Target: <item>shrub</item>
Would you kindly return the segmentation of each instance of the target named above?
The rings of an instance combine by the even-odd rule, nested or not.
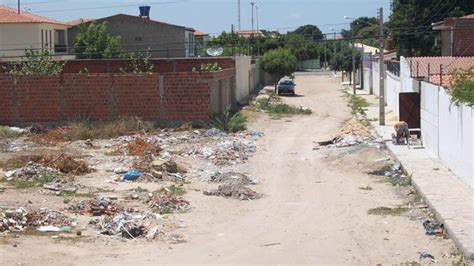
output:
[[[248,129],[246,125],[248,118],[239,112],[233,112],[230,110],[226,110],[223,114],[219,114],[212,117],[207,125],[210,127],[219,129],[225,132],[234,133]]]
[[[267,52],[261,59],[261,63],[263,70],[272,74],[279,80],[282,77],[291,75],[295,71],[297,67],[297,59],[293,53],[289,50],[285,49],[278,49],[271,51]]]
[[[199,72],[213,72],[222,70],[221,66],[220,68],[218,64],[219,63],[205,63],[201,64],[199,71],[194,67],[193,66],[192,72],[196,73]]]
[[[25,51],[26,58],[19,62],[12,62],[7,65],[5,69],[8,73],[15,76],[24,75],[57,75],[61,73],[65,63],[61,63],[52,59],[52,56],[50,52],[46,50],[42,51],[35,51],[31,49]]]
[[[148,73],[152,73],[154,66],[150,61],[151,55],[150,53],[142,54],[144,53],[131,53],[128,59],[130,60],[125,67],[120,69],[122,73],[131,73],[135,74]]]
[[[465,104],[471,107],[474,107],[474,67],[472,67],[466,71],[457,70],[453,72],[453,90],[451,95],[452,97],[452,101],[457,105],[461,104]]]

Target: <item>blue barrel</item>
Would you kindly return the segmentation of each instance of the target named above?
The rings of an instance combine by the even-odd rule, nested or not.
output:
[[[140,12],[140,16],[143,17],[149,17],[150,13],[151,6],[140,6],[139,8]]]

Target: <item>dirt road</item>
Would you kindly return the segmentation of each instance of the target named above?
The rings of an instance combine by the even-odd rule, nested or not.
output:
[[[190,212],[179,216],[188,227],[177,230],[187,236],[187,242],[178,245],[141,241],[110,241],[98,240],[92,243],[83,242],[51,244],[48,239],[31,237],[15,247],[1,246],[3,265],[21,262],[33,264],[127,264],[131,265],[171,263],[175,264],[333,264],[372,265],[376,263],[395,264],[418,261],[419,252],[425,251],[434,255],[440,262],[447,263],[459,260],[459,256],[449,258],[456,251],[450,239],[426,236],[420,220],[410,218],[406,215],[390,216],[368,215],[368,209],[384,206],[395,207],[406,203],[402,190],[365,173],[367,165],[385,155],[373,149],[358,149],[345,153],[313,149],[313,141],[324,140],[337,135],[341,123],[351,116],[340,86],[330,75],[298,75],[296,79],[298,97],[282,97],[285,102],[312,108],[314,114],[309,116],[298,116],[274,120],[266,115],[260,115],[252,121],[250,128],[264,131],[265,137],[260,140],[258,153],[241,169],[259,178],[260,184],[254,189],[266,195],[263,199],[252,201],[239,201],[213,197],[204,197],[200,191],[192,191],[186,197],[195,208]],[[199,189],[199,185],[190,185],[195,189]],[[373,190],[364,190],[360,188],[369,187]]]

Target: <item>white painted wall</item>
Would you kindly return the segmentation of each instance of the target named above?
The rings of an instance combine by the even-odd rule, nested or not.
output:
[[[400,61],[400,74],[401,88],[401,92],[415,92],[415,90],[413,86],[413,81],[415,81],[411,78],[410,71],[410,67],[405,58],[401,56]]]
[[[65,31],[65,42],[67,45],[67,26],[63,25],[40,23],[18,23],[16,24],[0,24],[0,57],[12,57],[25,55],[24,54],[25,49],[38,49],[42,48],[42,43],[41,34],[43,29],[43,48],[47,49],[50,48],[54,53],[54,45],[56,42],[57,35],[55,33],[56,29]],[[46,33],[47,35],[47,41],[46,38]],[[51,32],[51,35],[48,33]]]
[[[422,82],[421,89],[421,125],[423,145],[432,156],[439,157],[439,116],[439,90],[440,90],[439,86],[425,82]]]
[[[238,56],[235,58],[236,68],[236,100],[238,101],[242,101],[246,99],[250,93],[251,90],[249,80],[250,76],[251,64],[251,57],[245,56]]]
[[[387,71],[386,72],[386,84],[385,88],[386,94],[386,101],[387,105],[386,110],[388,111],[392,111],[398,118],[399,114],[399,94],[401,91],[401,85],[400,78]]]
[[[450,96],[446,93],[444,89],[440,89],[439,96],[439,156],[449,167],[454,173],[461,177],[468,184],[472,187],[474,187],[474,183],[473,168],[474,164],[473,149],[474,127],[474,113],[473,108],[463,105],[457,106],[451,103]]]
[[[379,72],[380,74],[379,68],[380,70],[379,63],[377,62],[373,62],[373,83],[374,95],[379,96],[380,96],[380,92],[379,94],[380,88],[379,90],[380,79]]]
[[[367,68],[364,68],[364,82],[363,86],[364,85],[362,89],[367,92],[370,92],[370,82],[371,84],[370,75],[371,69]]]

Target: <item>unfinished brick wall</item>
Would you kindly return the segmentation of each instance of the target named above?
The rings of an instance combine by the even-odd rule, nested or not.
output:
[[[99,120],[109,120],[119,117],[136,117],[152,121],[184,121],[207,120],[210,114],[217,112],[210,106],[217,105],[222,105],[226,106],[233,103],[233,99],[228,96],[235,88],[235,68],[213,73],[196,73],[188,72],[155,74],[63,74],[59,76],[28,76],[18,77],[16,83],[14,78],[5,74],[0,74],[0,124],[15,124],[45,122],[55,122],[84,119]],[[211,90],[220,92],[227,97],[211,99]],[[217,88],[210,86],[216,83],[224,84]],[[222,103],[213,103],[213,101],[226,101]]]

